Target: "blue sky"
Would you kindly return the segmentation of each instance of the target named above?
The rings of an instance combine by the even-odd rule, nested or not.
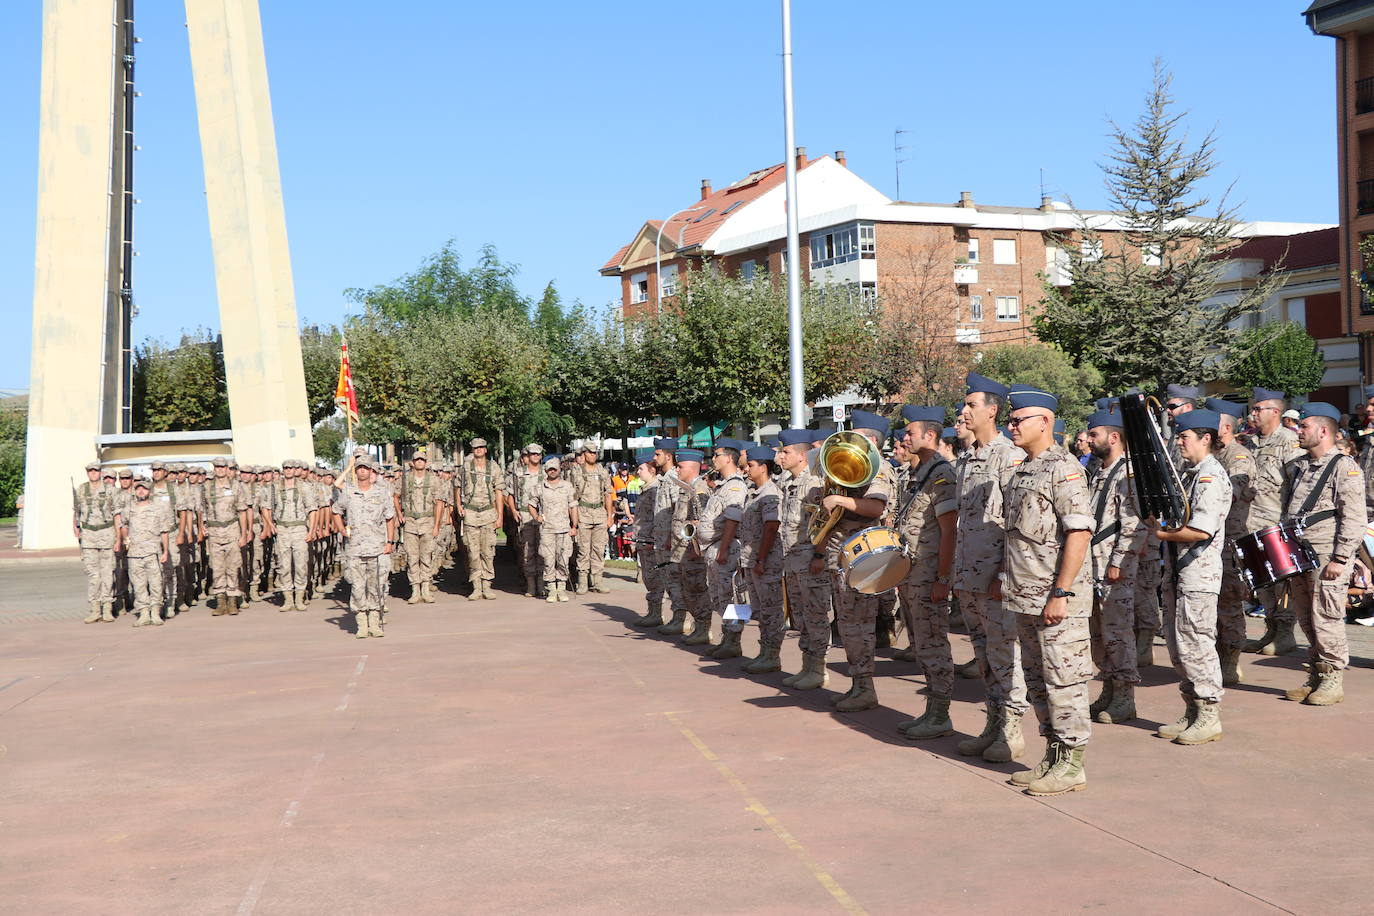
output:
[[[398,4],[338,0],[326,5],[267,0],[262,10],[299,314],[305,321],[338,322],[344,313],[343,289],[390,281],[453,238],[469,262],[486,242],[521,268],[520,286],[534,296],[552,279],[566,298],[601,306],[616,297],[618,288],[596,270],[642,223],[691,204],[706,176],[718,187],[782,158],[779,5],[775,0],[701,0],[688,6],[621,2],[484,4],[414,0]],[[1108,116],[1127,123],[1138,113],[1156,55],[1175,71],[1175,93],[1195,134],[1217,129],[1221,184],[1232,182],[1244,218],[1336,222],[1334,51],[1332,40],[1311,35],[1300,16],[1303,0],[1158,0],[1148,5],[1070,0],[1051,5],[995,0],[973,5],[884,0],[848,4],[793,0],[798,140],[813,155],[846,149],[851,169],[889,195],[894,193],[893,130],[904,127],[903,198],[952,202],[965,189],[987,204],[1035,205],[1043,167],[1048,192],[1090,208],[1104,205],[1100,171]],[[175,338],[181,328],[218,325],[186,36],[180,2],[140,3],[136,249],[137,337]],[[0,74],[11,103],[10,142],[0,145],[0,302],[13,332],[0,338],[0,388],[28,386],[42,4],[12,3],[0,46]]]

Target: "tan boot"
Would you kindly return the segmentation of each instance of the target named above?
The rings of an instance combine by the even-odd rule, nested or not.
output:
[[[146,626],[164,626],[164,621],[158,608],[151,608],[145,612],[143,624]]]
[[[681,640],[684,645],[706,645],[710,643],[711,619],[708,617],[703,620],[694,619],[691,631]]]
[[[662,613],[661,598],[656,601],[650,602],[647,610],[645,614],[633,621],[634,626],[645,628],[662,626],[665,622]]]
[[[230,596],[229,601],[229,607],[228,614],[232,616],[234,615],[238,615],[241,609],[241,600],[239,596]]]
[[[1320,676],[1314,663],[1310,668],[1304,684],[1297,688],[1291,689],[1285,692],[1286,699],[1296,702],[1303,702],[1320,683]]]
[[[467,600],[472,601],[477,601],[481,599],[481,580],[475,578],[471,580],[471,589],[470,593],[467,597]]]
[[[824,655],[808,655],[804,657],[804,667],[802,672],[790,686],[796,690],[812,690],[828,686],[828,671]]]
[[[557,592],[557,585],[555,581],[551,580],[546,580],[544,586],[546,594],[545,601],[548,603],[555,603],[558,601]]]
[[[1090,719],[1096,720],[1098,715],[1103,711],[1111,704],[1113,696],[1114,683],[1110,678],[1103,681],[1102,689],[1097,699],[1092,702],[1089,708]]]
[[[1084,746],[1069,748],[1062,744],[1056,744],[1056,759],[1052,767],[1042,776],[1030,783],[1025,790],[1027,794],[1034,796],[1054,796],[1082,790],[1086,787],[1086,777],[1083,765]]]
[[[212,612],[212,616],[221,616],[227,614],[229,601],[228,596],[224,594],[219,594],[214,597],[215,603],[215,608]]]
[[[426,603],[436,603],[433,591],[433,582],[426,582],[422,583],[422,600]]]
[[[956,675],[962,678],[973,679],[982,679],[982,672],[976,657],[961,665],[956,666],[954,670]]]
[[[557,600],[560,602],[567,602],[570,600],[566,592],[566,583],[560,580],[555,583],[557,592]]]
[[[88,624],[99,622],[103,619],[101,604],[98,601],[90,602],[91,613],[83,620],[83,623]]]
[[[876,708],[879,704],[872,676],[861,676],[854,679],[856,690],[835,704],[836,710],[840,712],[856,712]]]
[[[1149,628],[1136,630],[1137,668],[1151,667],[1154,663],[1154,652],[1153,645],[1155,633]]]
[[[579,595],[585,594],[587,590],[587,575],[582,572],[577,572],[575,580],[575,593]]]
[[[1119,682],[1115,684],[1111,703],[1095,717],[1095,720],[1104,724],[1120,724],[1136,718],[1137,714],[1134,698],[1134,685],[1124,682]]]
[[[1219,714],[1219,701],[1199,699],[1193,699],[1194,711],[1192,724],[1173,739],[1173,743],[1181,745],[1199,745],[1219,740],[1223,735]]]
[[[354,613],[356,628],[355,637],[359,639],[364,639],[368,637],[368,626],[367,613],[363,612]]]
[[[745,672],[752,674],[758,674],[775,672],[781,670],[780,647],[763,648],[758,657],[744,667]]]
[[[950,704],[950,698],[931,695],[926,698],[926,707],[923,715],[912,721],[899,726],[899,730],[907,739],[918,740],[930,739],[954,735],[954,729],[948,713]]]
[[[1294,633],[1295,621],[1290,620],[1286,621],[1277,621],[1274,640],[1260,650],[1262,655],[1284,656],[1296,651],[1298,647]]]
[[[115,618],[113,614],[113,609],[112,602],[105,602],[100,605],[101,622],[114,622]]]
[[[602,576],[598,574],[592,574],[590,582],[590,591],[603,594],[609,593],[611,590],[603,584]]]
[[[534,577],[526,577],[526,589],[523,595],[528,598],[536,597],[537,591]]]
[[[487,600],[495,600],[496,597],[492,587],[492,580],[488,579],[484,579],[482,582],[482,597]],[[431,594],[430,600],[432,604],[433,599]]]
[[[1183,733],[1193,724],[1197,712],[1196,697],[1184,696],[1186,705],[1184,714],[1173,723],[1160,726],[1156,732],[1156,736],[1172,740]]]
[[[367,620],[367,634],[372,637],[384,637],[385,633],[382,626],[382,612],[368,612],[366,616]]]
[[[1221,665],[1223,686],[1235,686],[1243,683],[1243,673],[1239,664],[1241,653],[1241,649],[1231,649],[1218,652]]]
[[[665,623],[656,629],[661,634],[678,636],[682,634],[687,614],[685,609],[675,609],[671,618]]]
[[[411,594],[406,600],[406,605],[414,605],[422,602],[422,585],[419,583],[412,583],[411,588]]]
[[[1318,685],[1303,701],[1306,705],[1321,706],[1331,706],[1343,701],[1343,670],[1337,669],[1326,663],[1318,663],[1314,666],[1318,676]]]
[[[982,757],[985,761],[998,763],[1009,762],[1022,754],[1025,746],[1021,728],[1021,713],[1003,706],[997,733],[993,741],[982,753]]]
[[[1243,652],[1263,654],[1265,648],[1269,646],[1275,638],[1277,631],[1277,622],[1271,617],[1267,617],[1265,621],[1265,631],[1261,638],[1254,640],[1247,640],[1243,647]]]
[[[980,756],[997,738],[1001,720],[1001,713],[999,705],[990,701],[986,705],[985,713],[986,717],[984,729],[979,735],[968,738],[958,743],[957,748],[958,753],[965,756]]]
[[[740,631],[732,630],[723,630],[721,641],[713,650],[707,653],[711,658],[723,659],[742,657],[742,649],[740,644],[742,635]]]
[[[306,610],[308,602],[308,591],[303,590],[294,593],[296,597],[296,610],[302,612]]]
[[[1008,778],[1011,784],[1024,788],[1045,775],[1057,760],[1058,750],[1058,739],[1053,737],[1046,740],[1046,746],[1042,757],[1036,767],[1014,773]]]

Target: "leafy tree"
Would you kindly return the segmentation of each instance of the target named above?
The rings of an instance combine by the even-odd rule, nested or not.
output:
[[[133,425],[136,432],[192,431],[229,428],[230,423],[226,381],[221,339],[204,328],[184,333],[178,345],[172,349],[160,340],[148,339],[135,350],[133,369]]]
[[[1252,328],[1245,333],[1241,349],[1243,356],[1232,361],[1227,374],[1232,385],[1241,389],[1259,387],[1283,391],[1290,395],[1305,395],[1320,388],[1325,369],[1325,362],[1316,341],[1295,321]]]
[[[342,415],[336,415],[318,423],[313,430],[313,448],[315,455],[333,464],[338,464],[343,456],[343,449],[346,436],[346,421]]]
[[[1102,391],[1102,374],[1090,364],[1075,364],[1060,350],[1052,346],[1033,344],[996,344],[984,350],[976,371],[1007,385],[1028,384],[1056,394],[1060,403],[1058,416],[1064,419],[1069,432],[1075,432],[1083,427],[1083,422],[1092,410],[1096,393]]]
[[[501,261],[494,247],[486,244],[480,251],[476,266],[464,270],[453,240],[449,240],[434,254],[424,259],[418,269],[389,284],[378,285],[368,289],[352,288],[345,290],[345,298],[364,307],[364,311],[375,311],[394,321],[406,322],[431,313],[454,313],[471,314],[481,309],[525,316],[528,311],[528,303],[515,286],[518,266]]]
[[[1202,383],[1220,377],[1224,370],[1223,354],[1247,355],[1236,319],[1257,310],[1282,282],[1275,271],[1263,276],[1254,287],[1235,296],[1208,302],[1217,289],[1226,251],[1235,246],[1236,211],[1222,198],[1213,203],[1197,187],[1216,170],[1215,136],[1210,133],[1191,149],[1170,93],[1172,76],[1158,61],[1144,111],[1129,131],[1112,123],[1112,149],[1103,168],[1111,206],[1126,228],[1110,239],[1098,232],[1090,218],[1080,215],[1078,231],[1057,237],[1058,261],[1067,272],[1070,286],[1057,286],[1044,277],[1044,299],[1033,319],[1038,338],[1061,347],[1077,364],[1093,364],[1102,371],[1108,388],[1114,391],[1133,386],[1156,390],[1168,382]]]
[[[17,497],[23,491],[26,455],[27,411],[25,407],[10,407],[0,402],[0,516],[7,517],[15,514]]]
[[[305,325],[301,331],[301,349],[304,371],[308,412],[312,427],[334,414],[337,409],[334,400],[339,370],[341,335],[335,326]]]

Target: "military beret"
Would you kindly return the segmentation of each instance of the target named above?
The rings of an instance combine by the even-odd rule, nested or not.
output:
[[[1086,427],[1090,429],[1096,427],[1122,427],[1122,420],[1120,415],[1116,413],[1105,409],[1101,409],[1089,416],[1086,422]]]
[[[812,430],[795,428],[781,430],[778,437],[780,445],[785,446],[789,445],[804,444],[809,445],[813,440],[815,434]]]
[[[657,450],[673,451],[677,449],[679,443],[677,438],[659,437],[653,439],[653,447]]]
[[[737,451],[744,451],[753,443],[750,443],[731,438],[718,438],[714,444],[714,448],[726,448],[733,449]]]
[[[650,462],[653,456],[653,450],[648,448],[638,448],[634,450],[634,459],[637,464],[641,464],[646,462]]]
[[[875,413],[855,408],[851,413],[851,421],[854,429],[867,429],[875,431],[883,438],[887,437],[890,427],[890,422],[885,418]]]
[[[101,471],[101,463],[98,461],[90,461],[85,466],[85,470],[89,471],[94,470]]]
[[[1012,410],[1030,407],[1037,407],[1054,411],[1058,410],[1058,401],[1057,396],[1031,386],[1019,385],[1011,389],[1009,395],[1009,403]]]
[[[705,457],[702,450],[693,448],[681,448],[676,451],[676,458],[679,463],[688,462],[695,462],[699,463],[703,462]]]
[[[1251,401],[1258,402],[1272,400],[1284,401],[1287,398],[1284,392],[1257,387],[1253,387]]]
[[[1059,418],[1054,421],[1053,428],[1054,432],[1063,435],[1066,431],[1065,419]]]
[[[941,438],[944,439],[957,438],[957,429],[954,427],[944,427],[941,434]]]
[[[1199,387],[1175,384],[1170,384],[1166,386],[1166,394],[1168,398],[1179,398],[1191,400],[1196,400],[1202,397],[1202,392]]]
[[[977,392],[983,392],[993,394],[1004,399],[1008,397],[1010,389],[1004,385],[975,372],[969,372],[966,379],[966,393],[971,394]]]
[[[772,446],[757,445],[746,449],[745,456],[747,460],[760,461],[773,461],[777,454]]]
[[[1115,412],[1119,409],[1120,399],[1117,397],[1098,398],[1095,402],[1095,408],[1099,411],[1106,411]]]
[[[1245,405],[1219,398],[1208,397],[1205,402],[1206,409],[1238,419],[1243,417],[1247,411]]]
[[[1340,420],[1341,413],[1335,406],[1325,402],[1310,402],[1302,407],[1301,418],[1318,417],[1327,418],[1336,421]]]
[[[1369,386],[1365,386],[1362,390],[1362,396],[1366,399],[1374,398],[1374,384]]]
[[[125,467],[119,469],[117,473],[119,478],[132,478],[133,476],[132,469]]]
[[[1218,429],[1220,424],[1220,415],[1217,411],[1206,409],[1197,409],[1184,413],[1173,421],[1175,432],[1190,429],[1212,430]]]
[[[488,444],[484,438],[479,437],[475,437],[470,440],[469,446],[473,448],[478,447],[486,447]]]
[[[938,424],[943,427],[946,411],[943,407],[907,405],[902,408],[902,417],[908,422],[925,422]]]

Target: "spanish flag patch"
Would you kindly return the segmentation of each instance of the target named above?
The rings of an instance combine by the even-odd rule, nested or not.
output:
[[[1347,476],[1353,477],[1354,476],[1358,476],[1362,473],[1357,469],[1353,470],[1347,471]]]
[[[950,481],[946,478],[941,477],[934,480],[932,485],[941,485],[948,484]]]
[[[1198,478],[1198,483],[1209,483],[1213,481],[1213,476],[1202,476]]]
[[[1081,473],[1075,472],[1067,475],[1064,479],[1066,482],[1069,481],[1081,478]]]

